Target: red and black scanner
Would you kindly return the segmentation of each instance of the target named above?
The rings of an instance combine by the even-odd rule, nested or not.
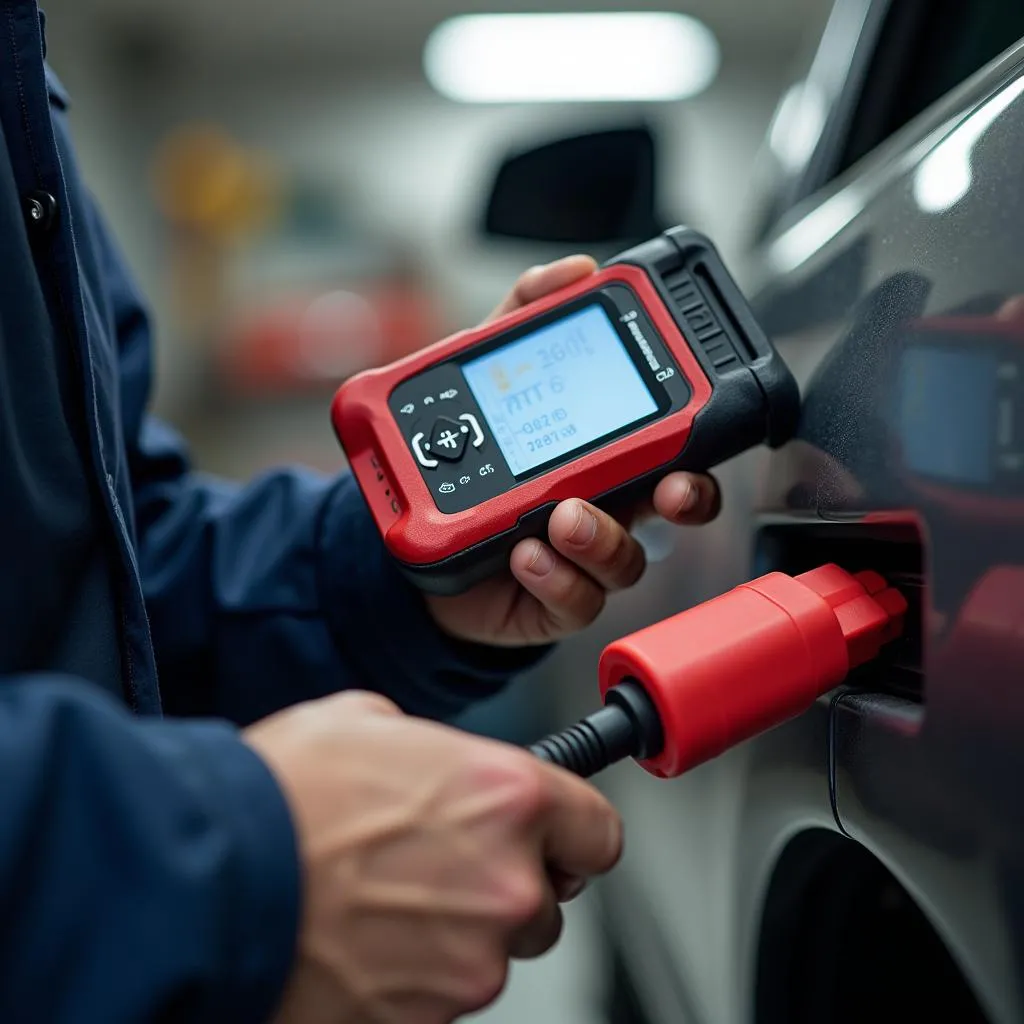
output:
[[[711,243],[699,234],[679,226],[618,256],[591,277],[489,324],[453,336],[396,363],[356,375],[340,388],[331,409],[334,427],[388,549],[408,577],[424,591],[457,594],[504,568],[514,545],[524,537],[545,535],[549,516],[559,500],[578,496],[608,508],[644,495],[668,470],[705,470],[762,442],[777,447],[794,433],[800,408],[797,384],[772,347]]]

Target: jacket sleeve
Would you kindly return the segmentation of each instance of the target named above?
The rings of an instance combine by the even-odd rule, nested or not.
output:
[[[295,468],[272,472],[243,487],[193,472],[179,436],[146,414],[150,378],[151,334],[149,317],[97,213],[94,224],[119,343],[123,428],[126,436],[140,567],[160,673],[164,706],[171,715],[218,714],[244,724],[291,703],[347,688],[374,689],[392,698],[410,714],[444,718],[498,691],[511,675],[534,663],[541,652],[502,650],[451,640],[433,625],[421,596],[397,573],[350,475],[329,479]]]
[[[0,680],[0,946],[0,1020],[133,1022],[163,1020],[258,1022],[270,1018],[289,974],[299,916],[300,886],[294,833],[285,801],[265,764],[224,723],[137,719],[84,681],[39,676]]]

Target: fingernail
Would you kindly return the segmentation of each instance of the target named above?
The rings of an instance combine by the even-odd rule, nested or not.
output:
[[[583,892],[586,887],[586,880],[582,878],[576,878],[568,881],[559,888],[558,897],[561,902],[569,902],[576,898]]]
[[[621,821],[619,817],[615,816],[610,823],[608,839],[609,843],[610,859],[611,863],[615,863],[621,858],[623,850],[623,829]]]
[[[552,553],[547,547],[542,544],[538,543],[533,557],[526,566],[526,570],[533,575],[539,577],[545,576],[552,571],[555,565],[555,559]]]
[[[695,507],[699,499],[699,492],[692,482],[687,481],[684,486],[684,490],[677,507],[676,515],[681,516],[690,511]]]
[[[583,503],[576,503],[576,518],[572,529],[566,538],[567,542],[575,546],[585,546],[595,539],[598,526],[597,519]]]

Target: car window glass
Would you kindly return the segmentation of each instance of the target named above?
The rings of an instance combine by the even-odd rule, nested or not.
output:
[[[1024,1],[1012,0],[893,0],[863,84],[862,92],[832,176],[841,173],[910,120],[1024,36]]]

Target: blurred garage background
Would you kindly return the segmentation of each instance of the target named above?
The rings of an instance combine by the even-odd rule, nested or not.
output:
[[[658,4],[658,10],[687,14],[692,50],[677,59],[695,73],[667,75],[665,102],[614,96],[615,74],[600,102],[467,102],[451,94],[452,68],[425,67],[424,51],[438,26],[457,15],[491,13],[494,5],[453,0],[286,0],[47,0],[48,57],[67,88],[82,163],[156,311],[160,326],[157,408],[186,434],[202,468],[241,478],[286,459],[334,472],[343,463],[327,422],[332,389],[353,370],[388,360],[485,316],[523,268],[583,247],[608,256],[631,227],[686,221],[711,234],[742,279],[742,250],[758,213],[751,185],[814,128],[814,113],[791,87],[791,72],[821,37],[830,4],[825,0],[690,0]],[[604,639],[644,621],[646,610],[688,570],[663,533],[646,539],[660,563],[637,594],[615,603],[600,627],[563,648],[542,670],[467,724],[517,740],[541,732],[566,675],[589,677]],[[522,966],[490,1020],[590,1021],[595,924],[584,901],[570,915],[566,943],[540,964]],[[556,150],[518,185],[522,225],[556,206],[574,207],[576,218],[556,239],[512,238],[483,230],[497,170],[509,156],[559,139],[621,129],[590,149]],[[609,212],[608,190],[626,181],[635,194],[625,220],[586,232]],[[788,121],[771,154],[761,151],[777,105],[788,89]],[[614,12],[625,4],[561,0],[558,11]],[[551,12],[547,4],[508,2],[502,12]],[[563,192],[546,196],[546,167],[561,173]],[[728,515],[706,542],[729,543]],[[580,194],[564,191],[567,169]],[[604,173],[622,157],[621,177]]]

